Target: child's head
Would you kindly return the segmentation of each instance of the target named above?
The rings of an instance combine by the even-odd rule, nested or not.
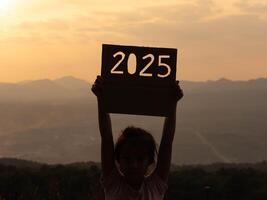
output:
[[[133,176],[137,177],[144,176],[147,172],[148,167],[155,162],[157,153],[156,148],[156,144],[154,139],[152,135],[146,131],[140,128],[132,127],[127,127],[122,133],[120,137],[119,137],[115,146],[115,158],[119,165],[120,169],[125,176]]]

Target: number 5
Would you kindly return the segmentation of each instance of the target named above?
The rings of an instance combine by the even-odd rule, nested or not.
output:
[[[170,55],[159,55],[158,66],[166,67],[167,69],[167,73],[165,74],[158,74],[157,76],[161,78],[164,78],[170,75],[171,71],[171,67],[167,64],[162,62],[162,59],[166,58],[170,58]]]

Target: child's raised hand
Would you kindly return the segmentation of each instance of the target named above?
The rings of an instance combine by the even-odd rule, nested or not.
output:
[[[102,96],[103,86],[104,82],[102,77],[101,76],[97,76],[96,80],[95,80],[94,84],[93,84],[91,89],[93,93],[98,97],[96,98],[100,98]]]

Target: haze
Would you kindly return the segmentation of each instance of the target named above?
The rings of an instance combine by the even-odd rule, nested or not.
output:
[[[129,45],[171,47],[178,49],[178,70],[177,75],[178,79],[195,80],[214,80],[223,77],[233,79],[244,80],[267,76],[266,58],[267,46],[267,0],[186,0],[160,0],[156,1],[148,0],[139,1],[127,0],[122,1],[100,0],[17,0],[0,0],[0,82],[16,82],[29,79],[34,80],[46,78],[55,78],[70,75],[91,81],[100,73],[101,44],[105,43]]]

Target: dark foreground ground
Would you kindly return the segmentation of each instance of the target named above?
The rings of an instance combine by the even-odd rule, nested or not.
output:
[[[81,200],[85,199],[100,200],[104,199],[103,191],[99,181],[101,173],[99,164],[95,163],[78,163],[66,165],[45,165],[32,162],[7,159],[5,160],[1,159],[0,166],[0,200]],[[187,166],[173,166],[169,181],[169,187],[165,199],[168,200],[256,200],[267,200],[267,161],[253,164],[219,164]]]

